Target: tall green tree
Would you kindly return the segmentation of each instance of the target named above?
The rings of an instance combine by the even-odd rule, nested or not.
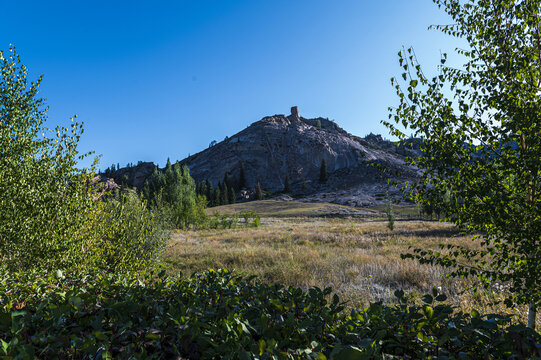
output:
[[[285,193],[289,193],[291,192],[291,188],[289,175],[286,175],[284,183],[284,187],[283,192]]]
[[[220,203],[221,205],[225,205],[229,204],[229,197],[228,188],[227,184],[223,183],[221,187],[221,196]]]
[[[208,179],[204,181],[206,185],[205,187],[206,191],[205,195],[210,205],[211,202],[212,204],[213,196],[213,191],[214,193],[213,187],[209,180]]]
[[[235,204],[236,202],[236,195],[234,187],[230,187],[229,189],[228,198],[229,196],[228,200],[229,204]]]
[[[480,249],[449,246],[445,251],[435,252],[418,249],[408,257],[415,257],[423,263],[436,264],[448,267],[452,276],[474,275],[488,287],[497,282],[508,288],[506,305],[529,304],[528,326],[535,327],[536,310],[541,304],[541,97],[541,2],[537,0],[473,0],[469,1],[449,0],[433,0],[451,17],[453,25],[433,26],[437,30],[465,41],[469,45],[456,51],[464,60],[463,66],[455,67],[447,65],[447,55],[443,54],[437,75],[430,76],[423,72],[412,48],[398,52],[400,65],[404,70],[402,80],[392,79],[400,102],[397,108],[391,109],[387,125],[393,135],[404,138],[410,133],[422,139],[421,148],[423,155],[409,161],[423,171],[421,181],[412,190],[421,203],[430,203],[433,198],[430,194],[437,194],[436,198],[448,197],[445,206],[446,217],[468,231],[479,234]]]
[[[218,206],[222,205],[222,197],[220,188],[222,188],[219,186],[218,185],[213,193],[213,198],[212,205],[214,206]]]
[[[149,204],[157,210],[162,211],[164,216],[167,217],[172,225],[178,228],[185,228],[191,225],[196,225],[199,220],[204,219],[204,209],[206,205],[206,198],[196,195],[196,188],[194,179],[190,175],[189,169],[185,166],[181,166],[177,163],[173,165],[168,161],[164,171],[159,171],[156,167],[147,185],[145,185],[144,192]]]
[[[244,168],[244,165],[242,161],[240,163],[240,169],[238,185],[238,189],[240,190],[246,187],[245,166]]]
[[[92,186],[87,186],[92,182],[97,162],[90,170],[78,169],[77,162],[87,155],[78,155],[77,144],[83,130],[81,123],[72,122],[68,128],[59,126],[52,130],[47,129],[47,108],[43,99],[37,96],[42,77],[31,83],[27,78],[27,70],[13,46],[5,53],[0,50],[0,262],[12,268],[26,269],[31,267],[60,268],[82,261],[82,249],[89,249],[92,236],[87,236],[89,221],[96,209],[94,202],[95,192]]]

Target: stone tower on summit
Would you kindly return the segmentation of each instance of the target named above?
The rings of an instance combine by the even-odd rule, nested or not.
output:
[[[300,120],[298,109],[298,106],[294,106],[292,107],[291,108],[291,113],[290,118],[291,116],[292,120]]]

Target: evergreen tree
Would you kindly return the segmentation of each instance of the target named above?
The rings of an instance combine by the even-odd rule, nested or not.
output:
[[[327,182],[328,178],[328,174],[327,172],[325,159],[322,159],[320,167],[320,171],[319,182],[320,184],[324,184]]]
[[[225,183],[222,185],[221,196],[221,203],[222,205],[226,205],[229,204],[229,199],[228,188],[226,184]]]
[[[230,187],[229,192],[229,203],[231,204],[235,204],[236,202],[236,195],[234,187]]]
[[[206,185],[205,189],[206,191],[205,195],[210,204],[213,200],[213,190],[214,192],[212,185],[208,179],[205,181]]]
[[[286,193],[290,193],[291,191],[290,184],[290,180],[289,175],[286,175],[284,183],[284,188],[283,192]]]
[[[143,198],[145,199],[149,199],[150,193],[150,188],[148,180],[146,180],[144,184],[142,192],[143,194]]]
[[[223,182],[225,188],[227,188],[231,187],[232,184],[230,183],[229,174],[227,171],[224,175]]]
[[[255,196],[257,200],[261,200],[263,199],[263,195],[261,187],[259,181],[256,185],[255,190]]]
[[[242,161],[240,163],[240,171],[238,185],[238,189],[240,190],[246,187],[245,166],[244,168],[244,165]]]
[[[221,200],[222,199],[221,194],[220,188],[219,186],[215,189],[213,199],[213,206],[218,206],[222,205]]]

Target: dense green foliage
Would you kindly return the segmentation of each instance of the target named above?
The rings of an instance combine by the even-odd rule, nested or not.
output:
[[[46,270],[95,268],[120,270],[146,267],[164,245],[164,238],[151,215],[143,209],[137,196],[122,196],[122,201],[116,201],[104,194],[94,174],[95,166],[90,169],[78,169],[77,162],[86,156],[77,153],[77,144],[83,130],[81,124],[71,122],[70,128],[58,127],[50,131],[46,126],[46,108],[43,99],[37,97],[41,76],[35,84],[27,81],[27,69],[21,62],[14,48],[10,48],[8,56],[0,53],[0,262],[11,270],[38,269]]]
[[[113,194],[103,199],[104,209],[97,220],[106,229],[102,235],[102,240],[96,250],[92,267],[119,272],[135,271],[147,268],[158,260],[167,240],[167,235],[165,228],[164,220],[159,213],[148,211],[146,204],[135,191],[129,190]]]
[[[173,358],[178,355],[190,359],[365,359],[384,358],[429,359],[531,358],[539,354],[541,336],[521,325],[511,325],[509,318],[496,315],[463,314],[440,302],[446,296],[436,293],[424,297],[425,305],[410,305],[401,291],[396,292],[398,304],[390,307],[375,303],[364,309],[345,314],[339,298],[331,295],[331,289],[312,288],[307,291],[292,287],[270,286],[236,276],[224,270],[210,271],[188,277],[149,276],[139,279],[107,273],[101,273],[79,277],[59,276],[46,278],[35,274],[0,275],[0,357],[49,359],[58,358],[92,359],[103,358]]]
[[[203,196],[207,199],[207,205],[211,207],[237,203],[236,202],[236,190],[235,190],[238,186],[239,181],[234,181],[229,178],[229,174],[226,173],[223,182],[219,182],[215,190],[211,184],[208,180],[198,183],[196,186],[196,194]]]
[[[433,0],[452,18],[453,24],[434,27],[444,33],[464,40],[468,46],[458,52],[466,62],[460,69],[447,65],[447,55],[443,53],[438,76],[429,77],[422,70],[412,49],[399,51],[400,64],[403,68],[404,85],[393,79],[400,102],[399,106],[390,112],[388,126],[394,135],[404,138],[408,135],[396,125],[401,125],[421,139],[421,149],[425,154],[409,161],[423,171],[421,182],[413,189],[419,203],[430,204],[434,211],[444,201],[443,211],[448,219],[468,231],[481,234],[482,249],[447,247],[445,251],[435,252],[418,249],[412,256],[424,263],[437,264],[450,268],[452,276],[477,276],[487,287],[494,283],[503,284],[508,290],[507,305],[530,303],[530,326],[535,324],[535,308],[541,305],[541,101],[539,96],[541,85],[541,2],[537,0],[519,1],[515,0],[483,1]]]
[[[45,268],[71,265],[80,261],[84,255],[78,249],[88,247],[94,239],[87,235],[89,224],[88,218],[93,216],[96,210],[93,202],[94,191],[86,185],[92,181],[92,171],[79,170],[76,166],[79,156],[76,149],[76,145],[82,130],[82,125],[73,122],[69,128],[59,127],[51,131],[45,130],[46,110],[43,100],[37,97],[41,76],[36,83],[29,83],[26,77],[27,69],[21,62],[13,47],[6,53],[0,52],[1,71],[0,82],[0,261],[7,263],[13,268],[21,268],[37,266]]]
[[[148,202],[151,208],[169,222],[172,227],[183,229],[192,226],[196,227],[200,224],[206,222],[207,218],[205,211],[206,205],[206,198],[201,195],[197,195],[195,183],[186,166],[181,167],[178,163],[172,165],[169,159],[164,171],[159,171],[156,167],[150,178],[145,184],[143,190],[143,196]]]

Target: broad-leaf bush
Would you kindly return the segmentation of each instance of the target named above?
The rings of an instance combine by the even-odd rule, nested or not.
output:
[[[0,260],[12,269],[38,267],[49,269],[70,266],[81,262],[86,255],[85,251],[94,239],[88,219],[93,218],[96,212],[94,187],[88,185],[93,177],[92,170],[77,169],[77,161],[85,157],[78,154],[76,145],[82,132],[82,124],[72,123],[69,128],[59,127],[51,131],[45,127],[46,109],[43,99],[37,97],[41,76],[36,83],[29,83],[26,77],[27,69],[21,62],[13,47],[8,54],[0,53]]]
[[[104,201],[103,210],[99,219],[100,224],[104,224],[102,237],[96,247],[96,255],[92,267],[117,271],[136,271],[151,265],[157,261],[165,245],[167,238],[163,221],[159,214],[148,210],[145,202],[141,200],[136,192],[131,190],[126,190],[107,197]]]
[[[271,286],[237,276],[225,270],[210,271],[189,277],[131,276],[104,272],[71,277],[66,275],[43,277],[37,273],[18,275],[2,274],[0,283],[0,354],[9,358],[65,358],[86,359],[109,358],[171,358],[206,359],[368,359],[391,358],[416,359],[458,359],[505,358],[526,359],[540,356],[540,335],[522,325],[513,325],[509,317],[497,315],[464,314],[440,302],[446,298],[437,292],[424,298],[425,305],[408,304],[403,292],[397,291],[398,304],[390,307],[375,302],[365,309],[344,313],[342,304],[337,296],[331,296],[331,289],[312,288],[307,290],[276,285]]]
[[[27,81],[27,70],[12,46],[6,56],[0,51],[0,262],[12,271],[38,269],[48,271],[77,269],[83,272],[96,266],[103,269],[124,270],[147,266],[164,245],[163,232],[156,225],[156,216],[148,211],[136,195],[122,195],[119,200],[100,198],[101,192],[94,174],[97,162],[89,169],[80,169],[77,163],[88,155],[79,155],[77,145],[83,130],[82,124],[73,122],[68,128],[58,126],[53,130],[46,128],[47,110],[43,100],[37,96],[41,78],[35,83]]]

